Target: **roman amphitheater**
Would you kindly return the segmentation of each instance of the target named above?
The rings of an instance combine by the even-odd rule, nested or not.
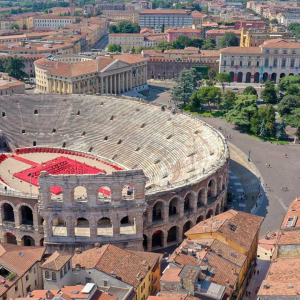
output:
[[[22,245],[46,245],[49,251],[61,249],[72,251],[76,248],[88,249],[96,243],[113,243],[123,248],[152,250],[168,246],[181,241],[185,232],[197,223],[223,211],[225,206],[228,179],[229,153],[224,137],[216,130],[198,119],[162,107],[131,99],[94,95],[42,95],[17,95],[0,97],[1,108],[0,123],[0,141],[2,152],[0,156],[0,241]]]

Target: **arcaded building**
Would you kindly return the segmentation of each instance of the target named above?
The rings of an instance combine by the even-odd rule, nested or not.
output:
[[[34,61],[36,78],[36,88],[38,92],[45,93],[74,94],[83,94],[87,93],[94,94],[117,94],[126,92],[134,89],[138,89],[147,85],[147,59],[143,58],[138,55],[125,55],[105,56],[98,57],[91,55],[64,55],[52,56]]]
[[[89,249],[97,242],[101,244],[112,243],[122,248],[142,250],[151,250],[172,245],[181,241],[185,232],[199,222],[223,211],[225,207],[228,179],[229,152],[225,139],[217,130],[196,118],[158,106],[125,98],[118,98],[96,95],[51,95],[32,95],[0,97],[1,105],[0,125],[1,129],[0,146],[6,152],[0,155],[0,241],[24,245],[45,245],[49,251],[62,250],[72,251],[76,248]]]

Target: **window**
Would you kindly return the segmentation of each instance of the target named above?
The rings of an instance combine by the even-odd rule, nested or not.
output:
[[[26,281],[30,280],[29,279],[29,275],[27,274],[25,278],[26,278]]]
[[[242,66],[242,62],[241,60],[239,66]]]
[[[55,281],[57,280],[57,277],[55,272],[52,272],[52,280]]]
[[[60,272],[60,278],[63,278],[64,274],[63,273],[63,269],[61,269]]]
[[[273,67],[276,68],[277,68],[277,62],[278,62],[277,58],[274,58],[273,63]]]
[[[234,64],[234,61],[231,61],[231,65],[233,68]]]
[[[29,285],[26,289],[27,294],[31,292],[31,285]]]
[[[87,277],[84,279],[86,279],[86,283],[91,283],[92,281],[92,279]]]
[[[259,67],[259,62],[258,60],[256,66]]]
[[[15,292],[18,292],[18,285],[15,285]]]
[[[68,273],[67,272],[67,265],[64,265],[64,274]]]
[[[50,272],[49,271],[45,271],[45,277],[46,279],[50,279]]]
[[[37,280],[35,280],[35,286],[37,286]]]
[[[108,285],[108,281],[106,280],[105,279],[103,283],[104,287],[107,287]]]
[[[293,68],[295,67],[295,59],[293,58],[292,57],[290,67]]]
[[[36,272],[36,268],[32,269],[34,270],[34,275]]]
[[[68,269],[69,271],[71,266],[70,265],[70,261],[68,261]]]
[[[251,61],[248,61],[248,67],[251,67]]]
[[[266,58],[265,61],[265,65],[263,66],[268,67],[269,65],[269,58]]]

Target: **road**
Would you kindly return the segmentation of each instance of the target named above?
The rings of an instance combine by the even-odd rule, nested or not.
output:
[[[105,49],[108,44],[108,33],[104,35],[103,36],[95,46],[94,50],[95,49]]]
[[[255,164],[262,176],[263,181],[266,185],[266,191],[267,199],[264,200],[257,214],[265,218],[261,228],[261,234],[278,229],[280,226],[287,209],[289,205],[296,197],[300,195],[300,145],[279,145],[261,141],[235,130],[234,126],[219,118],[201,118],[201,119],[217,128],[221,125],[224,136],[233,136],[230,142],[240,149],[246,154],[251,153],[251,161]],[[155,88],[156,100],[153,93],[149,100],[157,103],[170,104],[170,96],[169,91],[164,91],[161,83],[159,86],[161,90],[157,90],[158,84],[151,83],[152,88]],[[281,190],[285,185],[288,189],[288,191]],[[266,164],[270,164],[272,167],[266,167]],[[284,157],[287,153],[287,158]]]

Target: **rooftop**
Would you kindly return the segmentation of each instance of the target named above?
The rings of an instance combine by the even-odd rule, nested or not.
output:
[[[178,14],[189,15],[190,13],[184,10],[180,9],[147,9],[149,10],[144,10],[140,12],[140,15],[157,14]]]
[[[41,266],[41,268],[58,271],[58,270],[62,270],[60,269],[74,256],[71,254],[67,254],[69,253],[55,251]]]
[[[300,218],[299,220],[300,214],[300,198],[297,197],[290,205],[283,221],[281,225],[281,229],[284,230],[288,230],[300,226]]]

